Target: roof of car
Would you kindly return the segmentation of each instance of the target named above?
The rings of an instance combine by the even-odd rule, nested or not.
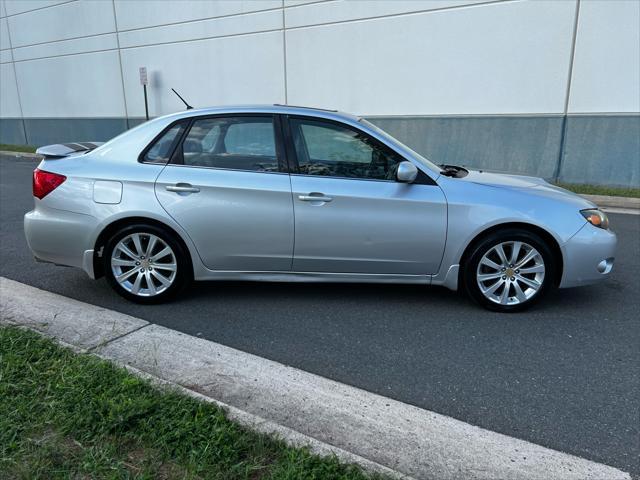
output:
[[[334,110],[310,107],[275,104],[269,105],[231,105],[192,109],[182,112],[182,116],[230,113],[277,113],[293,115],[299,115],[316,116],[324,118],[334,118],[340,120],[358,121],[359,117],[351,114]]]

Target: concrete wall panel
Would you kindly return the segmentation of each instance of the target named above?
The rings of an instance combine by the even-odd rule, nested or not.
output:
[[[7,13],[7,15],[14,15],[34,10],[51,7],[66,2],[70,0],[31,0],[27,1],[23,0],[4,0]]]
[[[146,65],[149,77],[149,106],[151,115],[156,116],[184,109],[183,103],[170,91],[172,86],[195,107],[243,103],[275,103],[284,101],[284,75],[282,33],[277,32],[258,34],[121,50],[126,96],[129,116],[144,116],[143,92],[139,82],[139,67]]]
[[[87,37],[50,43],[47,43],[24,47],[14,48],[14,60],[19,61],[51,57],[57,56],[117,49],[117,42],[116,33]]]
[[[424,0],[420,1],[408,0],[381,1],[377,0],[359,0],[357,1],[341,1],[314,3],[287,9],[285,13],[285,24],[287,28],[292,28],[336,22],[350,21],[374,17],[448,8],[480,3],[486,0]]]
[[[282,28],[282,12],[277,10],[270,10],[264,12],[260,12],[178,24],[159,27],[142,29],[123,32],[119,34],[121,48],[154,44],[187,41],[191,40],[273,30]]]
[[[126,120],[123,118],[84,118],[66,119],[63,122],[56,118],[49,119],[45,118],[33,119],[25,119],[25,125],[29,144],[35,146],[41,146],[55,143],[93,141],[105,141],[114,137],[126,129]]]
[[[0,49],[2,50],[10,48],[10,43],[8,31],[8,24],[6,18],[2,18],[0,21]]]
[[[497,116],[495,117],[382,117],[368,118],[371,122],[395,136],[416,151],[437,164],[452,164],[497,171],[526,174],[549,178],[553,176],[560,149],[562,117],[523,117]]]
[[[581,2],[569,108],[569,113],[604,112],[640,112],[640,2],[636,0],[590,0]]]
[[[16,145],[23,145],[27,143],[24,133],[23,122],[22,118],[0,118],[0,143]]]
[[[17,47],[41,43],[115,32],[115,26],[112,3],[108,1],[96,0],[82,0],[33,11],[19,15],[8,17],[11,37],[13,48]]]
[[[14,67],[12,63],[0,64],[0,84],[3,88],[0,88],[0,117],[21,117],[21,113],[18,98],[18,93],[16,87],[16,82],[14,74]]]
[[[640,115],[606,115],[590,116],[569,116],[568,121],[560,180],[570,183],[587,183],[640,188]]]
[[[142,1],[116,0],[115,5],[119,31],[198,20],[258,11],[281,7],[281,0],[224,0],[210,1],[186,0],[169,2],[164,0],[148,0]]]
[[[287,67],[288,97],[290,103],[336,108],[361,114],[388,115],[531,113],[562,113],[564,108],[572,36],[571,25],[575,11],[575,1],[547,2],[502,2],[475,7],[431,12],[405,16],[298,29],[287,31]]]
[[[125,114],[117,50],[108,52],[94,53],[59,57],[15,63],[16,72],[20,89],[24,117],[124,117]]]

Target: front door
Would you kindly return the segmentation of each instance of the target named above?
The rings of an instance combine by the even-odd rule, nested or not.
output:
[[[297,172],[291,175],[295,220],[295,242],[293,270],[300,272],[318,272],[427,275],[437,273],[441,261],[446,239],[446,200],[440,188],[422,172],[414,184],[399,183],[395,179],[396,166],[405,159],[385,145],[354,127],[331,121],[305,117],[289,117],[289,126],[293,148],[289,149],[297,161]]]
[[[190,236],[205,266],[213,270],[236,271],[289,271],[291,267],[294,235],[293,210],[289,176],[281,161],[282,156],[276,141],[273,115],[246,115],[206,117],[195,119],[177,147],[170,163],[166,166],[157,179],[155,188],[157,197],[163,207]]]

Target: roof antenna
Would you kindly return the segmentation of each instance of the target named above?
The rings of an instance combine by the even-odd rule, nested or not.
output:
[[[175,89],[171,88],[171,89],[185,105],[187,110],[193,109],[193,107],[187,103],[184,99]]]

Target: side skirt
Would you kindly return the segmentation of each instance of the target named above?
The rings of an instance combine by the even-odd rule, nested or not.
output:
[[[242,271],[211,271],[203,272],[196,276],[195,280],[255,281],[273,282],[334,283],[394,283],[431,285],[431,275],[411,275],[344,273],[316,272],[278,272]]]

